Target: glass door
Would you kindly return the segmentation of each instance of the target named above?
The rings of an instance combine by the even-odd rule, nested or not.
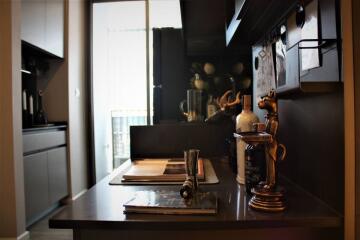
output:
[[[156,0],[152,1],[137,1],[97,2],[92,5],[92,85],[94,153],[94,173],[96,183],[130,157],[130,149],[129,126],[134,125],[142,125],[151,124],[152,114],[152,31],[153,27],[181,27],[180,6],[179,1],[171,0]]]

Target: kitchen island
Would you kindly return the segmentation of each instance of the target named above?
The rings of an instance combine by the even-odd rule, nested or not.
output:
[[[142,214],[123,214],[123,204],[130,199],[135,191],[151,189],[162,190],[177,190],[180,186],[150,185],[137,186],[123,185],[109,185],[109,181],[117,174],[129,166],[130,161],[126,162],[113,173],[101,181],[49,220],[49,226],[52,228],[73,229],[74,239],[85,239],[89,240],[98,239],[170,239],[174,240],[187,239],[292,239],[343,239],[343,217],[323,202],[285,179],[280,179],[287,191],[287,209],[280,213],[266,213],[254,211],[248,207],[249,196],[245,193],[245,188],[237,183],[226,159],[215,158],[211,160],[220,180],[220,184],[208,185],[201,185],[200,188],[205,191],[215,191],[218,195],[218,214],[206,216],[193,216]]]

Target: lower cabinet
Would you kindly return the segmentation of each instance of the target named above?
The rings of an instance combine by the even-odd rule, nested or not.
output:
[[[33,154],[24,157],[24,171],[25,193],[26,217],[27,223],[38,214],[46,210],[49,206],[48,182],[47,159],[47,152],[42,152],[40,153]]]
[[[44,214],[51,207],[60,200],[68,195],[67,176],[67,167],[66,146],[48,150],[38,153],[31,154],[24,157],[24,171],[26,214],[26,220],[27,226],[31,224]]]
[[[68,195],[67,176],[67,172],[66,151],[66,147],[62,147],[48,151],[48,172],[49,178],[48,176],[49,182],[49,199],[51,205]]]

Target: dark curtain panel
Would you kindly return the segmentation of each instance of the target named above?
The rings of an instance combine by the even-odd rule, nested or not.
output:
[[[185,77],[185,59],[184,42],[181,29],[167,28],[162,28],[160,29],[153,29],[153,45],[154,49],[153,56],[154,63],[153,67],[154,87],[154,123],[156,124],[164,122],[173,122],[183,120],[179,110],[179,103],[186,98],[186,89],[188,88],[189,82]]]

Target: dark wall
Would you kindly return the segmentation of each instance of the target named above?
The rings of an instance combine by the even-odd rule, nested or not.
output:
[[[299,185],[307,191],[321,199],[341,213],[344,212],[344,114],[343,86],[340,82],[338,88],[334,91],[330,93],[304,94],[294,94],[278,100],[279,106],[279,119],[278,140],[287,147],[287,156],[285,161],[279,164],[280,173]],[[340,25],[337,21],[339,0],[319,0],[320,16],[320,30],[322,38],[335,38],[340,33]],[[263,119],[264,111],[255,108],[254,111]],[[323,80],[322,76],[316,78],[315,81]]]
[[[279,101],[279,127],[278,136],[279,142],[284,144],[287,148],[287,155],[286,160],[279,165],[281,173],[308,191],[321,199],[330,205],[338,211],[343,213],[344,195],[344,125],[343,90],[341,86],[337,91],[333,93],[310,95],[305,95],[286,100],[281,98]]]

